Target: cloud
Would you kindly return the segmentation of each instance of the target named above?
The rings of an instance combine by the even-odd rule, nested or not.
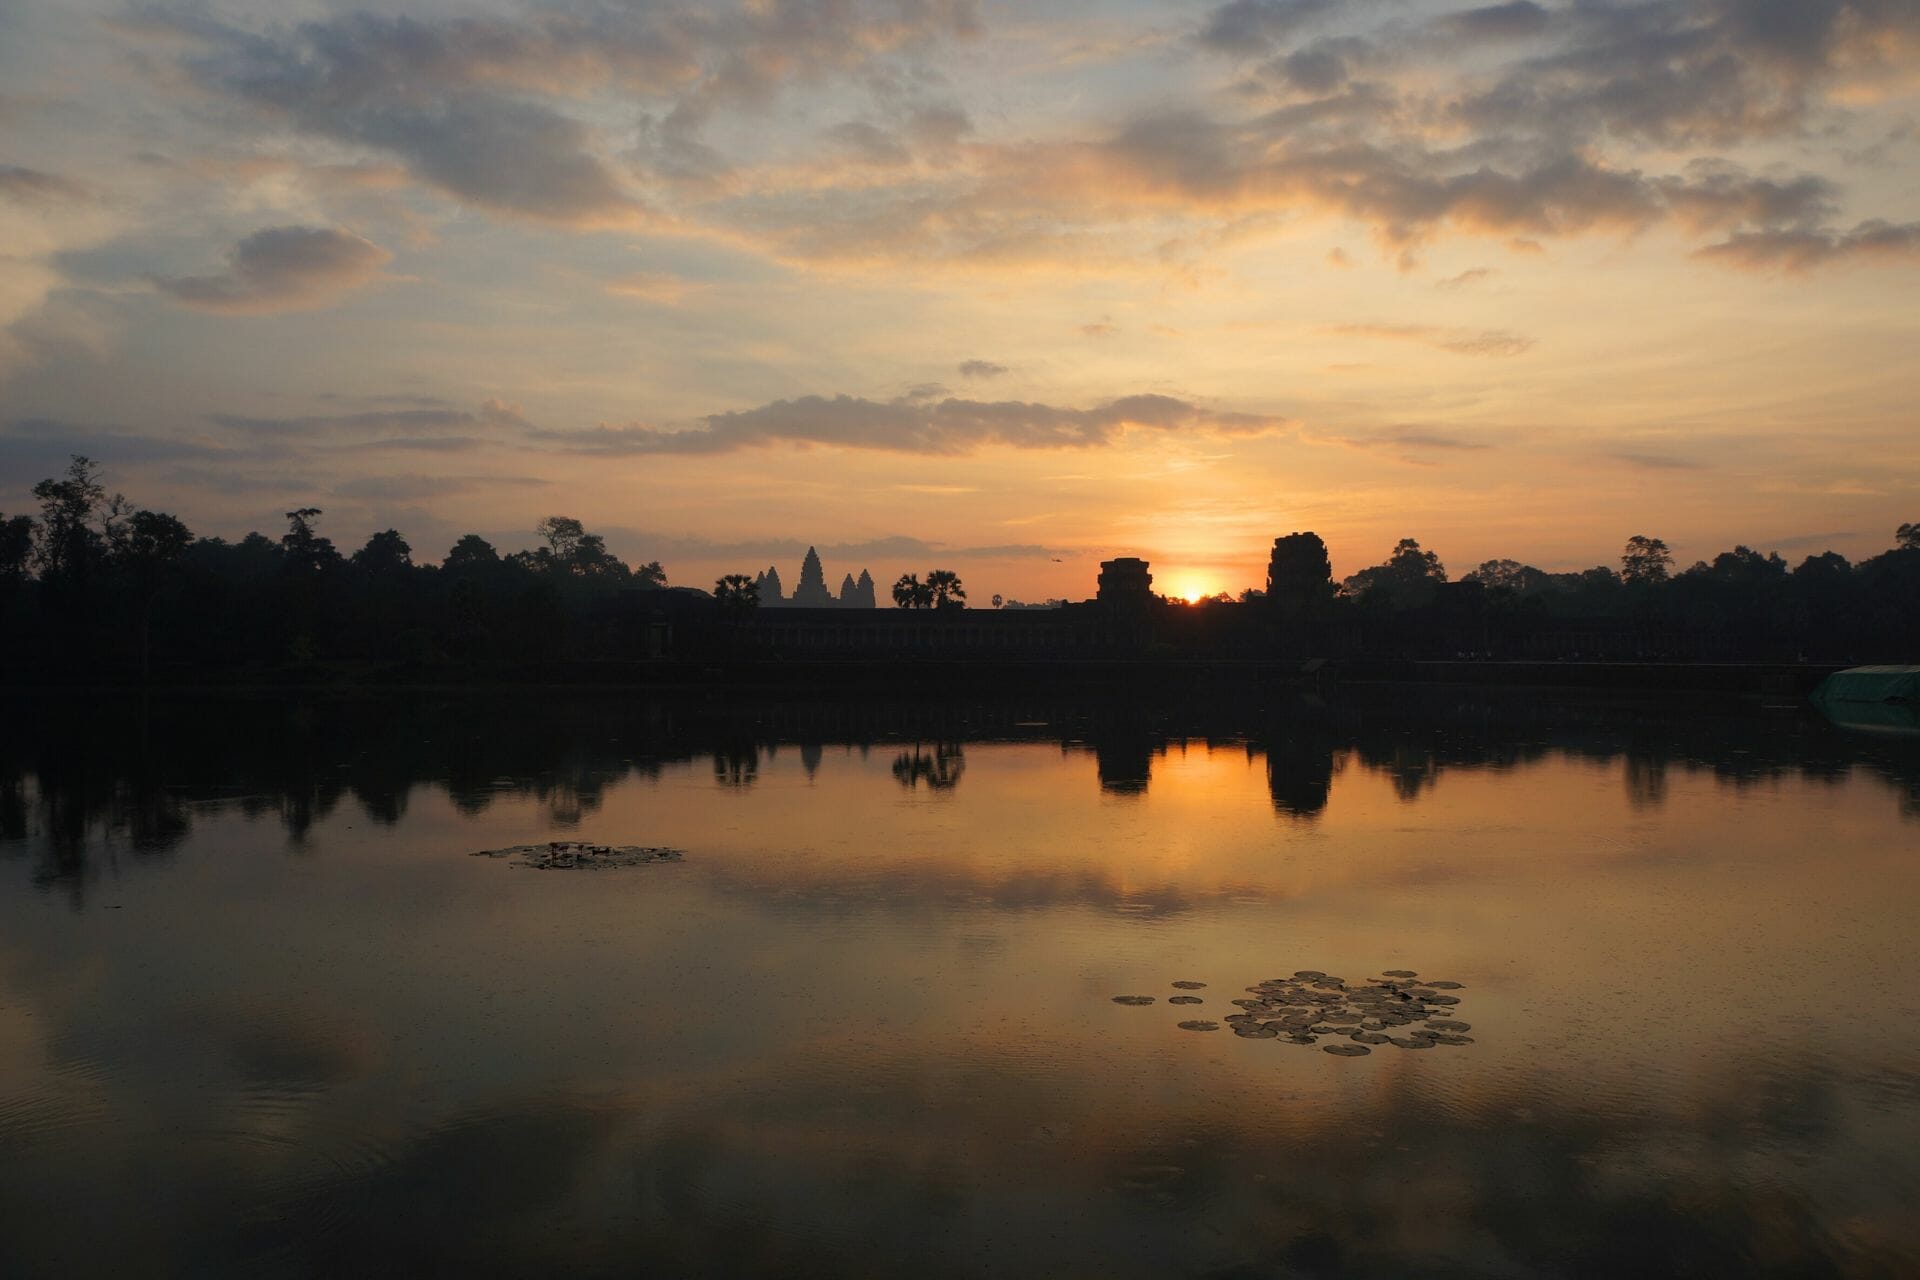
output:
[[[213,275],[154,279],[155,286],[182,305],[210,311],[257,314],[311,309],[324,306],[371,281],[393,255],[366,239],[339,229],[286,226],[264,229],[243,239],[232,251],[228,271]]]
[[[1310,435],[1306,437],[1310,443],[1340,446],[1366,452],[1392,452],[1406,450],[1417,452],[1478,452],[1490,450],[1495,446],[1485,442],[1469,440],[1425,428],[1410,427],[1376,434],[1357,436],[1333,435]],[[1399,461],[1422,466],[1436,465],[1429,459],[1401,456]]]
[[[1706,470],[1706,464],[1698,461],[1666,455],[1637,452],[1622,451],[1609,453],[1604,457],[1635,469],[1660,471],[1679,470]]]
[[[371,451],[447,454],[474,452],[529,427],[517,406],[490,399],[471,411],[450,406],[384,409],[347,413],[268,417],[223,413],[209,414],[208,421],[225,430],[241,434],[255,443],[312,450],[365,453]]]
[[[988,379],[1004,375],[1010,371],[1009,367],[998,363],[982,359],[970,359],[962,362],[956,367],[962,378],[975,379]]]
[[[1858,538],[1860,534],[1854,531],[1833,532],[1800,534],[1762,540],[1760,544],[1771,549],[1789,550],[1817,547],[1825,551],[1835,544]]]
[[[757,564],[798,562],[811,545],[836,574],[849,562],[869,567],[878,561],[916,561],[937,556],[991,559],[1047,559],[1064,554],[1060,548],[1037,544],[1012,544],[966,546],[906,535],[892,535],[829,543],[809,537],[765,537],[721,541],[699,535],[665,533],[614,527],[607,532],[628,544],[645,546],[659,555],[688,559],[722,560],[734,559]]]
[[[1472,41],[1514,40],[1535,37],[1545,32],[1551,20],[1549,11],[1532,0],[1513,0],[1511,2],[1467,10],[1446,15],[1435,20],[1434,26],[1440,32],[1457,39]]]
[[[1448,329],[1433,325],[1358,323],[1322,327],[1322,332],[1351,336],[1413,341],[1458,354],[1490,356],[1513,356],[1523,354],[1536,344],[1533,338],[1500,330],[1477,331]]]
[[[24,490],[29,478],[50,477],[64,470],[73,454],[82,454],[109,462],[114,467],[152,463],[198,460],[223,461],[224,451],[198,442],[123,427],[40,417],[16,419],[0,431],[0,474],[17,479]]]
[[[1863,261],[1920,262],[1920,223],[1895,224],[1876,220],[1861,223],[1850,231],[1819,229],[1778,229],[1735,233],[1728,240],[1696,250],[1695,257],[1748,269],[1802,272],[1825,266],[1849,265]]]
[[[1375,443],[1405,447],[1453,451],[1480,451],[1492,448],[1488,443],[1468,441],[1431,432],[1413,431],[1375,438]]]
[[[1920,7],[1903,0],[1648,0],[1644,3],[1583,3],[1561,10],[1563,39],[1556,49],[1505,68],[1489,85],[1463,93],[1453,108],[1459,119],[1477,128],[1512,129],[1582,140],[1603,134],[1669,145],[1727,142],[1796,132],[1825,104],[1828,91],[1886,78],[1920,51]]]
[[[1219,52],[1238,55],[1258,55],[1270,52],[1281,42],[1303,28],[1340,9],[1340,0],[1230,0],[1211,11],[1198,36],[1201,45]]]
[[[885,167],[904,166],[911,162],[912,154],[904,143],[895,135],[874,125],[857,121],[848,121],[826,130],[826,136],[843,154],[861,163]]]
[[[1347,85],[1356,70],[1374,59],[1377,51],[1370,41],[1354,37],[1337,37],[1318,41],[1273,60],[1266,69],[1266,74],[1293,89],[1309,95],[1327,95]]]
[[[847,396],[808,396],[706,417],[699,428],[676,431],[641,425],[533,431],[531,437],[567,452],[608,455],[647,454],[712,454],[782,443],[952,456],[995,445],[1026,449],[1091,447],[1111,444],[1129,430],[1201,436],[1250,436],[1276,432],[1292,424],[1278,417],[1214,411],[1167,395],[1145,394],[1124,397],[1084,410],[1017,401],[988,402],[951,398],[929,403],[908,397],[882,402]]]
[[[541,487],[551,483],[537,478],[520,476],[457,476],[406,474],[387,474],[351,478],[335,484],[331,492],[343,497],[380,501],[406,501],[465,493],[490,486]]]
[[[1467,269],[1451,277],[1437,281],[1435,287],[1449,290],[1461,288],[1489,278],[1496,273],[1493,269],[1481,267]]]
[[[8,199],[24,203],[36,203],[83,199],[89,194],[87,188],[82,184],[45,171],[7,164],[0,164],[0,199]]]
[[[484,424],[517,420],[509,409],[487,407],[478,412],[449,408],[386,410],[344,414],[261,417],[220,413],[209,415],[209,420],[225,428],[260,435],[287,436],[312,436],[343,432],[360,436],[397,431],[413,432],[446,429],[461,430]]]
[[[610,280],[603,286],[606,292],[618,296],[637,298],[662,305],[677,306],[701,288],[697,283],[676,275],[650,272],[633,272]]]
[[[198,86],[265,112],[301,132],[384,152],[401,160],[414,177],[458,199],[497,211],[574,225],[632,225],[645,212],[600,155],[590,128],[530,94],[564,92],[566,74],[606,76],[615,67],[671,74],[675,60],[670,49],[629,42],[591,54],[582,44],[587,32],[559,18],[544,28],[476,18],[435,22],[361,12],[260,34],[205,19],[155,19],[202,46],[184,65]]]
[[[598,96],[640,123],[641,145],[632,152],[664,179],[708,180],[728,167],[698,136],[702,125],[719,109],[767,111],[784,85],[839,74],[853,77],[890,57],[979,32],[973,0],[874,0],[870,3],[556,5],[518,16],[406,17],[359,11],[259,31],[196,15],[147,16],[120,24],[140,35],[159,31],[194,48],[180,66],[196,86],[261,111],[299,132],[388,153],[402,161],[414,178],[460,200],[499,212],[580,227],[634,226],[653,219],[651,207],[630,189],[602,134],[574,104]],[[954,135],[956,109],[925,108],[910,114],[909,132],[923,139]],[[877,135],[855,131],[842,137],[873,152]],[[636,100],[660,104],[664,111],[632,111]]]

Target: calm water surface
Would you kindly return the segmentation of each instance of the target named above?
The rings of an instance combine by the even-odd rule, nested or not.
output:
[[[1623,705],[1431,690],[1199,708],[661,702],[621,694],[0,704],[0,1273],[7,1276],[456,1274],[1084,1276],[1920,1274],[1920,746],[1753,704]],[[1223,1017],[1249,984],[1310,968],[1359,980],[1396,967],[1458,982],[1474,1044],[1340,1059],[1312,1047],[1177,1029],[1182,1017]],[[683,864],[546,873],[469,855],[479,849],[564,838],[683,847]],[[1168,1007],[1172,980],[1205,981],[1202,1007]]]

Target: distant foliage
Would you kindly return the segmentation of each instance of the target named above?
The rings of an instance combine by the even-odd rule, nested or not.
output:
[[[781,597],[777,571],[719,578],[712,593],[671,588],[658,560],[629,566],[577,518],[555,514],[537,524],[534,546],[504,554],[477,533],[461,536],[435,565],[394,528],[374,532],[348,557],[335,548],[320,507],[295,507],[278,537],[255,531],[236,542],[193,535],[183,520],[112,494],[93,460],[77,455],[62,473],[32,487],[39,514],[0,515],[0,659],[18,674],[63,670],[88,678],[153,670],[301,666],[312,676],[339,662],[519,664],[674,653],[683,658],[764,653],[755,613]],[[1856,564],[1829,550],[1791,564],[1777,553],[1740,545],[1676,573],[1667,543],[1643,534],[1627,539],[1618,571],[1606,565],[1552,573],[1515,559],[1491,559],[1452,582],[1439,555],[1410,537],[1335,588],[1326,544],[1310,531],[1275,538],[1264,587],[1187,604],[1161,601],[1133,622],[1141,652],[1276,657],[1404,656],[1599,657],[1836,662],[1911,661],[1920,627],[1920,524],[1901,523],[1888,550]],[[898,607],[938,612],[966,609],[968,591],[952,569],[901,575],[889,592]],[[994,596],[996,609],[1062,609],[1058,625],[1114,635],[1095,605],[1051,599],[1040,605]],[[865,571],[850,586],[854,600],[872,602],[875,583]]]
[[[626,656],[631,650],[630,628],[623,630],[623,592],[666,587],[666,572],[657,561],[630,567],[608,552],[603,539],[569,516],[549,517],[536,530],[543,545],[505,557],[477,534],[460,537],[439,566],[417,563],[413,546],[395,528],[374,532],[354,554],[343,557],[324,529],[325,510],[309,505],[286,512],[286,529],[277,539],[255,531],[237,543],[197,537],[173,514],[140,509],[105,487],[98,464],[77,455],[62,474],[34,486],[40,516],[0,516],[0,659],[18,664],[134,672],[156,664],[236,667],[250,664],[323,663],[334,660],[517,661],[577,656]]]
[[[948,570],[936,569],[929,572],[923,582],[917,575],[904,574],[892,586],[892,595],[896,605],[900,608],[950,610],[965,608],[967,594],[958,575]]]

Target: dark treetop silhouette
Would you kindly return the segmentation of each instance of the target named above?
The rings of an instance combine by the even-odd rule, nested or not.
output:
[[[809,547],[793,599],[784,596],[777,570],[722,577],[713,593],[670,585],[659,561],[628,566],[576,518],[552,515],[537,525],[538,545],[503,555],[477,534],[462,536],[438,564],[420,563],[400,530],[379,530],[347,556],[321,530],[323,509],[295,508],[278,540],[253,532],[236,543],[192,536],[182,521],[109,494],[93,461],[77,456],[63,474],[34,486],[39,516],[0,514],[0,657],[18,677],[59,670],[89,677],[347,662],[503,671],[556,661],[889,654],[943,653],[978,660],[1024,653],[1066,658],[1124,654],[1262,659],[1464,657],[1864,662],[1913,660],[1920,645],[1920,524],[1899,525],[1893,548],[1855,565],[1832,551],[1806,557],[1798,566],[1741,545],[1676,573],[1664,541],[1637,533],[1625,542],[1618,566],[1554,573],[1500,558],[1452,580],[1438,553],[1402,538],[1383,561],[1335,583],[1325,543],[1310,531],[1275,538],[1264,587],[1190,603],[1155,596],[1149,564],[1127,556],[1104,562],[1095,601],[970,610],[967,589],[951,569],[901,575],[890,591],[901,612],[874,609],[872,574],[847,575],[832,596],[818,552]]]

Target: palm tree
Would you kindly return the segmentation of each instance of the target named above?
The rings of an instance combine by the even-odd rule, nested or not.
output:
[[[965,607],[966,593],[957,574],[949,570],[938,569],[928,572],[925,588],[931,595],[932,606],[938,609],[957,609]]]
[[[892,586],[892,597],[898,607],[920,609],[932,607],[933,595],[929,587],[920,581],[917,575],[904,574]]]
[[[759,602],[759,585],[755,580],[743,574],[734,573],[716,580],[714,596],[724,611],[731,615],[743,615],[755,609]]]

